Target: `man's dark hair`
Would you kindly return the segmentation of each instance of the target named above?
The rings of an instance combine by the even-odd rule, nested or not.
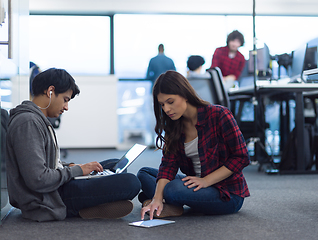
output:
[[[50,86],[54,86],[55,87],[54,92],[56,95],[63,93],[69,90],[73,90],[71,98],[73,99],[74,97],[80,93],[80,91],[73,78],[66,70],[62,69],[51,68],[47,70],[42,72],[35,76],[32,83],[32,91],[35,97],[36,96],[43,94]]]
[[[244,42],[244,38],[243,34],[236,30],[235,30],[229,34],[227,38],[227,46],[229,46],[229,42],[233,40],[237,39],[241,42],[241,46],[243,46],[245,41]]]
[[[159,44],[158,49],[159,52],[164,52],[164,45],[163,44]]]
[[[205,61],[203,57],[198,55],[192,55],[188,58],[187,62],[187,66],[189,69],[189,70],[193,71],[200,67],[201,66],[205,63]]]

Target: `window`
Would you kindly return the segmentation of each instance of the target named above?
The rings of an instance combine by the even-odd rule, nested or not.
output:
[[[237,28],[244,36],[245,40],[245,45],[238,50],[248,59],[249,57],[249,50],[253,50],[253,20],[252,16],[218,16],[196,15],[169,15],[125,14],[116,14],[114,18],[115,26],[115,73],[120,78],[137,78],[141,79],[145,78],[149,60],[158,54],[157,48],[160,43],[163,43],[165,47],[165,54],[174,60],[177,71],[185,75],[187,71],[186,63],[187,59],[190,55],[200,55],[204,57],[206,62],[202,69],[210,67],[213,53],[217,47],[226,45],[226,39],[228,34]],[[256,27],[257,47],[262,47],[265,42],[269,48],[271,55],[289,53],[300,46],[300,44],[318,36],[310,27],[318,24],[318,17],[288,17],[266,16],[255,16]]]
[[[43,16],[31,15],[30,18],[30,60],[37,64],[43,70],[53,67],[62,68],[75,75],[104,75],[109,74],[110,70],[110,22],[109,17],[99,16]]]
[[[252,22],[252,17],[240,17],[241,24],[234,21],[228,26],[225,16],[183,15],[140,15],[116,14],[114,19],[115,25],[115,73],[120,78],[145,78],[148,65],[150,59],[158,54],[158,46],[161,42],[165,47],[165,54],[174,60],[177,71],[185,75],[187,71],[186,61],[190,55],[199,55],[204,56],[206,63],[202,68],[210,68],[213,52],[217,47],[226,45],[226,38],[228,33],[232,31],[235,27],[244,33],[249,31],[239,26],[247,27],[245,22]]]

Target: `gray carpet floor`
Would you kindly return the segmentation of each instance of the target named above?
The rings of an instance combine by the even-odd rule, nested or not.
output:
[[[130,226],[127,223],[140,220],[140,213],[141,205],[135,197],[134,201],[134,211],[125,217],[117,220],[107,220],[103,219],[93,220],[84,220],[80,218],[71,218],[61,221],[39,223],[23,219],[18,209],[13,209],[0,226],[0,240],[13,239],[107,239],[152,239],[157,240],[180,239],[184,240],[191,239],[291,239],[318,239],[318,175],[313,174],[293,175],[268,175],[262,172],[258,172],[258,166],[251,165],[243,170],[251,193],[250,197],[245,199],[242,209],[236,214],[217,216],[205,216],[186,211],[183,216],[168,219],[175,220],[175,224],[150,228],[142,228]],[[109,150],[68,150],[68,156],[63,160],[81,163],[92,161],[99,161],[109,158],[120,158],[125,151]],[[159,167],[161,152],[149,149],[140,156],[129,168],[129,172],[135,173],[143,166]]]

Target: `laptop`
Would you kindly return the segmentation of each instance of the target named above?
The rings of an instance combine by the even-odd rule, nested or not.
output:
[[[89,175],[81,176],[74,177],[74,179],[87,179],[94,178],[103,177],[115,174],[119,174],[126,170],[131,163],[135,161],[140,154],[147,148],[147,146],[139,144],[134,144],[121,158],[112,169],[106,169],[105,168],[103,172],[91,172]]]

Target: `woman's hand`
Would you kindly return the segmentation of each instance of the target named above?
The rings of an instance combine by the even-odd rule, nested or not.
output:
[[[205,188],[209,186],[207,182],[204,178],[200,178],[195,176],[188,176],[184,178],[181,180],[185,182],[184,185],[187,186],[189,187],[187,188],[192,188],[197,187],[192,191],[197,191],[202,188]]]
[[[144,216],[146,212],[149,212],[150,221],[151,219],[152,221],[154,212],[156,209],[156,213],[158,217],[161,213],[163,209],[163,204],[162,200],[159,200],[153,199],[150,204],[146,206],[141,209],[141,220],[144,220]]]
[[[206,188],[215,184],[227,178],[233,174],[233,172],[224,166],[223,166],[218,169],[204,177],[205,178],[201,178],[194,176],[188,176],[182,179],[182,181],[186,182],[184,184],[186,187],[187,185],[189,189],[190,188],[197,187],[193,190],[196,191],[197,191],[202,188]]]

